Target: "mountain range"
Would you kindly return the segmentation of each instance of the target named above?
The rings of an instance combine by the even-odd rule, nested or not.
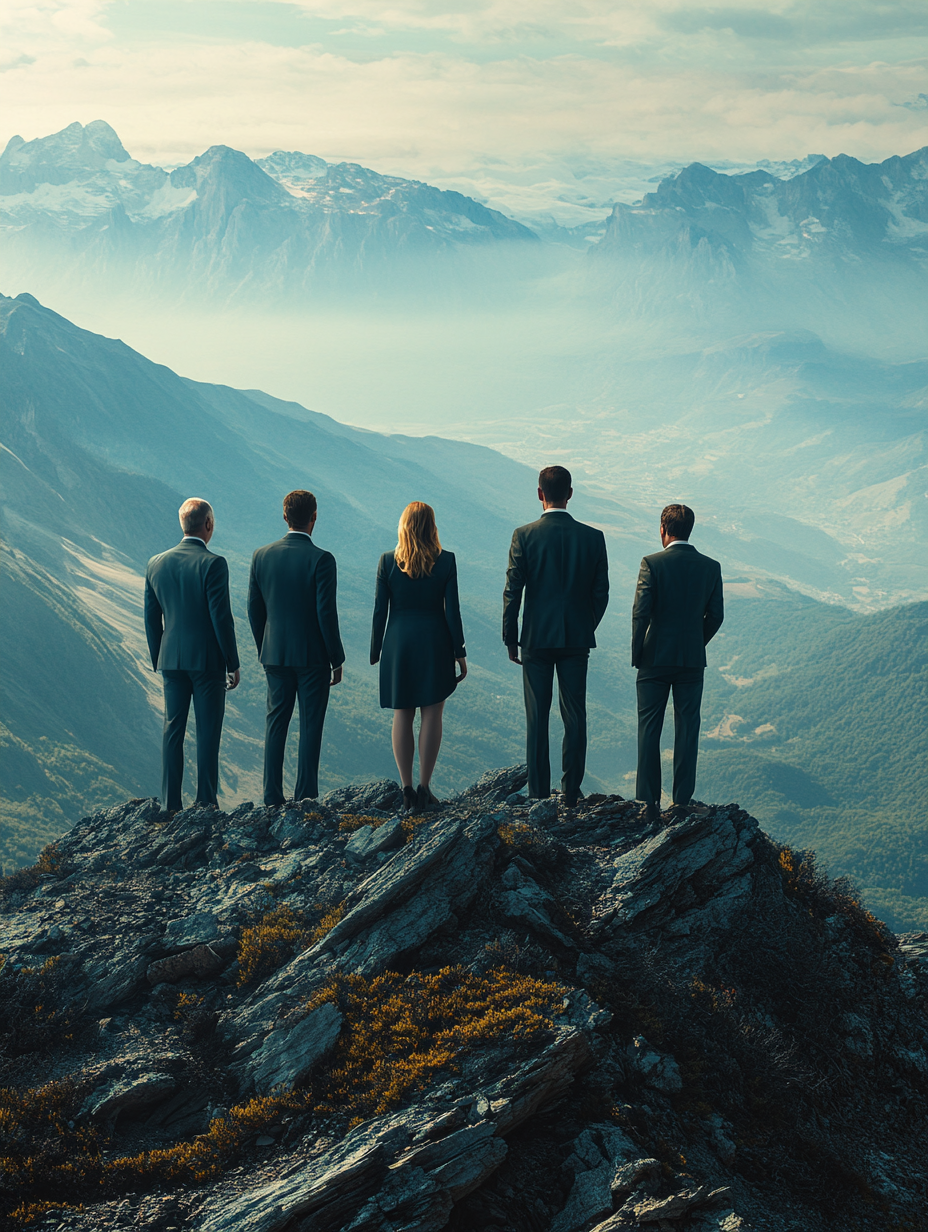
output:
[[[8,270],[37,266],[73,278],[80,275],[127,282],[137,290],[242,301],[272,296],[276,302],[373,287],[396,294],[399,269],[404,290],[421,292],[438,279],[446,296],[476,260],[467,288],[519,275],[555,268],[568,257],[558,229],[541,260],[537,232],[470,197],[348,163],[330,164],[316,156],[282,150],[256,160],[225,146],[215,145],[186,165],[169,170],[133,160],[110,125],[100,120],[30,141],[14,135],[0,158],[0,201]],[[596,297],[620,296],[661,311],[686,304],[704,311],[715,287],[728,288],[728,317],[752,305],[757,322],[776,314],[797,278],[831,296],[843,286],[850,262],[855,279],[870,279],[886,296],[913,295],[928,258],[928,225],[923,192],[928,168],[928,148],[870,166],[847,156],[819,158],[798,174],[786,167],[783,179],[762,170],[729,176],[696,163],[666,178],[637,204],[617,203],[604,226],[583,223],[576,241],[597,259],[579,269],[582,286]]]
[[[366,663],[372,584],[378,555],[393,546],[397,516],[410,498],[433,503],[443,539],[458,555],[470,675],[450,706],[437,786],[443,793],[464,788],[485,765],[518,761],[523,739],[520,680],[503,653],[499,630],[501,587],[511,529],[536,517],[535,471],[491,449],[438,437],[407,437],[362,431],[257,391],[186,380],[121,343],[81,329],[26,295],[0,301],[4,574],[0,632],[5,650],[2,702],[3,860],[23,862],[81,812],[132,795],[152,795],[158,783],[160,699],[157,679],[147,665],[141,618],[142,577],[147,557],[176,541],[176,508],[191,492],[209,496],[217,514],[216,550],[228,557],[245,674],[228,707],[222,766],[224,802],[259,798],[265,690],[243,615],[251,550],[281,533],[280,499],[293,486],[311,486],[321,503],[317,537],[339,560],[340,609],[348,657],[347,679],[332,698],[323,759],[323,786],[394,774],[386,720],[376,705],[375,671]],[[697,542],[724,562],[729,616],[712,648],[706,690],[703,784],[714,797],[735,795],[795,844],[814,840],[835,871],[859,877],[891,919],[921,921],[928,881],[916,853],[923,745],[924,652],[913,630],[924,617],[924,604],[863,617],[770,581],[744,557],[743,539],[712,522],[697,529]],[[591,675],[589,790],[607,786],[631,796],[635,755],[634,676],[627,662],[627,622],[638,562],[654,541],[651,508],[583,480],[572,505],[578,516],[603,527],[609,544],[613,593]],[[781,537],[799,550],[821,551],[784,524]],[[751,533],[757,546],[779,532],[758,523]],[[888,644],[895,655],[891,689],[883,666]],[[811,716],[803,700],[811,689],[818,708]]]

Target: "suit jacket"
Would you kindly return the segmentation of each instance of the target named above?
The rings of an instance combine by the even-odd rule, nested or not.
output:
[[[190,538],[151,559],[147,567],[144,601],[145,627],[153,669],[232,672],[240,667],[229,597],[229,574],[226,559],[212,553],[200,539]]]
[[[321,549],[306,534],[288,533],[283,538],[256,550],[251,565],[248,598],[248,615],[261,663],[270,666],[304,667],[317,665],[342,666],[345,656],[340,636],[336,602],[336,563],[331,553]]]
[[[602,531],[575,520],[568,512],[545,513],[538,521],[515,529],[511,543],[503,608],[503,641],[508,645],[520,644],[527,649],[578,647],[589,648],[596,646],[594,633],[607,607],[609,589],[606,544]],[[521,636],[517,622],[524,591]]]
[[[637,667],[665,666],[706,667],[705,647],[723,623],[724,613],[721,567],[718,562],[702,554],[692,545],[680,542],[642,559],[632,614],[632,666]]]

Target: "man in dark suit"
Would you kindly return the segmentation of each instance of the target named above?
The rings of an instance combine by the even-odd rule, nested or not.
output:
[[[145,627],[153,668],[162,672],[165,709],[162,760],[162,803],[167,812],[180,810],[184,760],[184,742],[191,698],[195,711],[198,770],[196,804],[217,804],[219,754],[226,690],[236,688],[240,680],[240,668],[229,596],[229,574],[226,559],[207,550],[216,524],[211,506],[205,500],[194,498],[186,500],[178,512],[184,538],[179,545],[153,558],[148,562],[144,598]]]
[[[299,489],[286,495],[283,504],[284,519],[289,529],[283,538],[254,552],[249,585],[248,604],[249,619],[268,684],[264,779],[264,801],[267,806],[283,805],[283,763],[288,730],[295,702],[298,698],[300,730],[295,800],[318,796],[318,773],[323,727],[330,689],[342,680],[344,658],[336,606],[336,565],[333,555],[315,546],[311,537],[317,518],[317,501],[312,493]]]
[[[672,691],[674,710],[673,801],[675,813],[687,810],[695,790],[700,713],[707,645],[723,623],[724,612],[721,568],[718,562],[701,554],[688,541],[696,518],[691,508],[675,503],[664,508],[659,529],[663,550],[642,559],[632,614],[632,666],[637,667],[638,729],[638,756],[636,797],[645,802],[649,821],[659,818],[661,793],[660,737],[668,698]]]
[[[586,686],[589,650],[596,645],[594,633],[608,605],[608,568],[605,538],[601,531],[577,521],[566,510],[573,493],[570,472],[561,466],[549,466],[540,471],[538,497],[544,509],[539,520],[516,529],[512,538],[504,597],[503,636],[511,661],[522,664],[527,730],[528,795],[536,799],[550,796],[549,718],[554,678],[557,674],[559,704],[565,730],[562,751],[562,792],[568,808],[576,805],[585,768],[586,742]],[[524,592],[521,637],[518,621]]]

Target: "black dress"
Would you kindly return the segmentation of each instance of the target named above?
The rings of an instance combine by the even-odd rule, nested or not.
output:
[[[413,579],[397,567],[392,550],[382,556],[378,565],[371,645],[371,663],[380,662],[380,706],[391,709],[411,709],[438,703],[450,696],[455,687],[455,659],[465,657],[464,637],[459,604],[455,556],[443,550],[436,560],[431,574]]]

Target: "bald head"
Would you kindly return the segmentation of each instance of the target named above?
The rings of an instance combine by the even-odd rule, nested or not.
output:
[[[202,536],[205,531],[211,532],[214,525],[214,517],[211,505],[206,501],[200,498],[189,498],[183,503],[178,512],[179,519],[184,535]]]

